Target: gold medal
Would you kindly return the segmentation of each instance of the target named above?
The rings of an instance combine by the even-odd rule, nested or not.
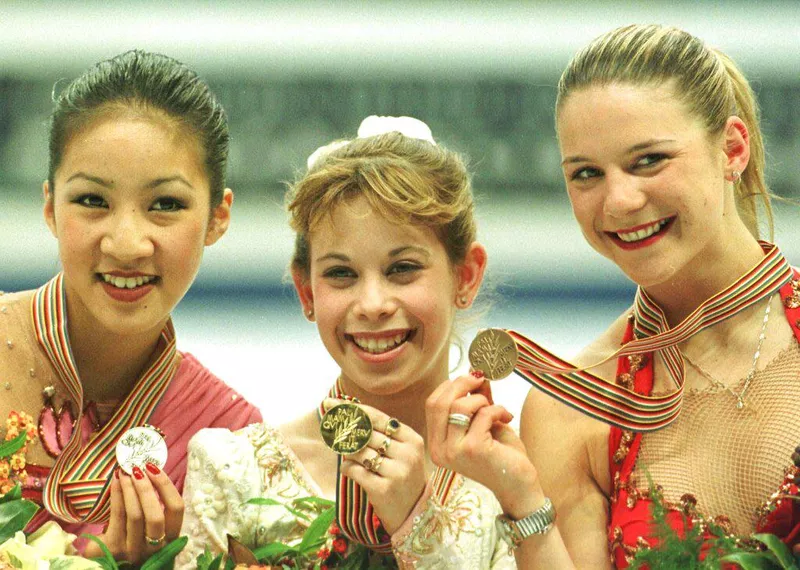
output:
[[[155,464],[159,469],[163,469],[168,457],[167,445],[162,435],[154,428],[150,426],[142,426],[129,429],[123,434],[116,445],[116,454],[117,462],[124,472],[130,475],[134,466],[144,468],[146,462]]]
[[[478,370],[484,373],[485,378],[489,380],[503,379],[512,373],[517,363],[518,351],[515,341],[507,331],[492,328],[480,330],[470,345],[468,353],[469,362],[473,370]]]
[[[369,443],[373,430],[370,418],[359,406],[351,403],[342,403],[328,410],[322,418],[320,426],[320,432],[327,446],[339,455],[347,455],[355,453],[362,449]]]

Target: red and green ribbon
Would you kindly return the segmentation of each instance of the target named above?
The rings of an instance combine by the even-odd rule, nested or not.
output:
[[[337,475],[336,516],[338,526],[347,537],[379,553],[388,553],[392,551],[391,539],[387,533],[380,528],[380,522],[366,493],[360,485],[341,473],[342,455],[338,459]],[[445,504],[457,476],[455,472],[438,466],[431,477],[433,492],[431,496],[441,504]],[[328,393],[329,398],[359,402],[355,399],[348,397],[342,389],[341,380],[338,380]],[[326,413],[322,403],[319,409],[320,418]]]
[[[115,445],[124,432],[133,427],[145,424],[165,392],[177,368],[177,355],[174,330],[169,320],[160,336],[160,344],[164,346],[151,365],[138,380],[106,425],[93,435],[85,447],[81,448],[82,417],[84,406],[83,389],[71,350],[68,336],[66,298],[61,273],[35,292],[31,306],[34,329],[38,341],[58,376],[64,384],[70,398],[75,402],[78,413],[71,438],[56,461],[43,488],[43,504],[48,511],[65,521],[82,523],[107,521],[110,513],[110,479],[116,464]]]
[[[703,303],[674,328],[670,328],[666,316],[658,305],[640,287],[637,292],[633,309],[635,338],[601,361],[582,368],[576,367],[547,350],[518,332],[509,330],[518,347],[519,356],[515,372],[537,388],[581,412],[601,421],[628,430],[640,432],[655,431],[668,425],[677,418],[682,405],[684,377],[684,361],[677,345],[704,329],[721,322],[758,302],[769,298],[792,280],[793,270],[776,246],[767,242],[759,242],[766,254],[759,263],[735,282]],[[646,396],[585,371],[614,358],[658,351],[676,389],[664,395]]]

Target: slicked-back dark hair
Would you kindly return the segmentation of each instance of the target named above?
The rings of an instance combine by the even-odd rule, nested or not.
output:
[[[204,151],[204,163],[210,184],[212,209],[220,203],[223,195],[229,146],[229,134],[226,114],[207,84],[197,74],[182,63],[164,55],[137,50],[132,50],[98,63],[78,77],[57,95],[50,122],[48,178],[51,189],[55,190],[55,173],[61,163],[65,147],[71,136],[97,116],[114,108],[129,107],[147,111],[159,112],[178,122],[196,136]]]

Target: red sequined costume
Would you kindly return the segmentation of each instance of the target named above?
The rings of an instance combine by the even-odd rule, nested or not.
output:
[[[609,439],[609,465],[612,478],[611,503],[608,530],[609,551],[617,569],[626,569],[638,549],[656,545],[653,528],[652,502],[648,490],[637,487],[632,480],[642,441],[642,434],[611,427]],[[791,500],[778,500],[778,494],[798,495],[798,488],[793,482],[793,477],[798,471],[793,467],[788,469],[783,484],[772,498],[770,511],[761,518],[756,531],[776,534],[790,546],[800,542],[800,502]],[[633,389],[640,394],[650,394],[653,388],[653,369],[652,354],[620,358],[617,371],[619,382],[633,382]],[[800,343],[800,275],[795,269],[795,279],[780,290],[786,316],[796,338]],[[685,520],[690,520],[694,507],[694,497],[686,495],[682,505],[670,504],[667,521],[680,536],[685,528]],[[623,344],[633,338],[633,328],[630,322],[623,339]],[[724,523],[724,517],[719,517],[716,522]],[[786,456],[787,466],[791,460]]]

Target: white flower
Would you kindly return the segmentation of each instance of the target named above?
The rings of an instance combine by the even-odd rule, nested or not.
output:
[[[49,521],[26,539],[23,532],[18,532],[0,546],[0,564],[5,563],[22,570],[49,570],[52,564],[60,569],[71,570],[84,570],[102,568],[98,563],[78,556],[67,556],[75,552],[72,546],[76,536],[66,532],[54,521]],[[11,565],[12,556],[20,565]]]
[[[406,137],[424,140],[436,145],[431,130],[426,123],[416,118],[405,116],[397,117],[372,115],[363,120],[358,130],[357,137],[364,138],[392,132],[399,132]]]

